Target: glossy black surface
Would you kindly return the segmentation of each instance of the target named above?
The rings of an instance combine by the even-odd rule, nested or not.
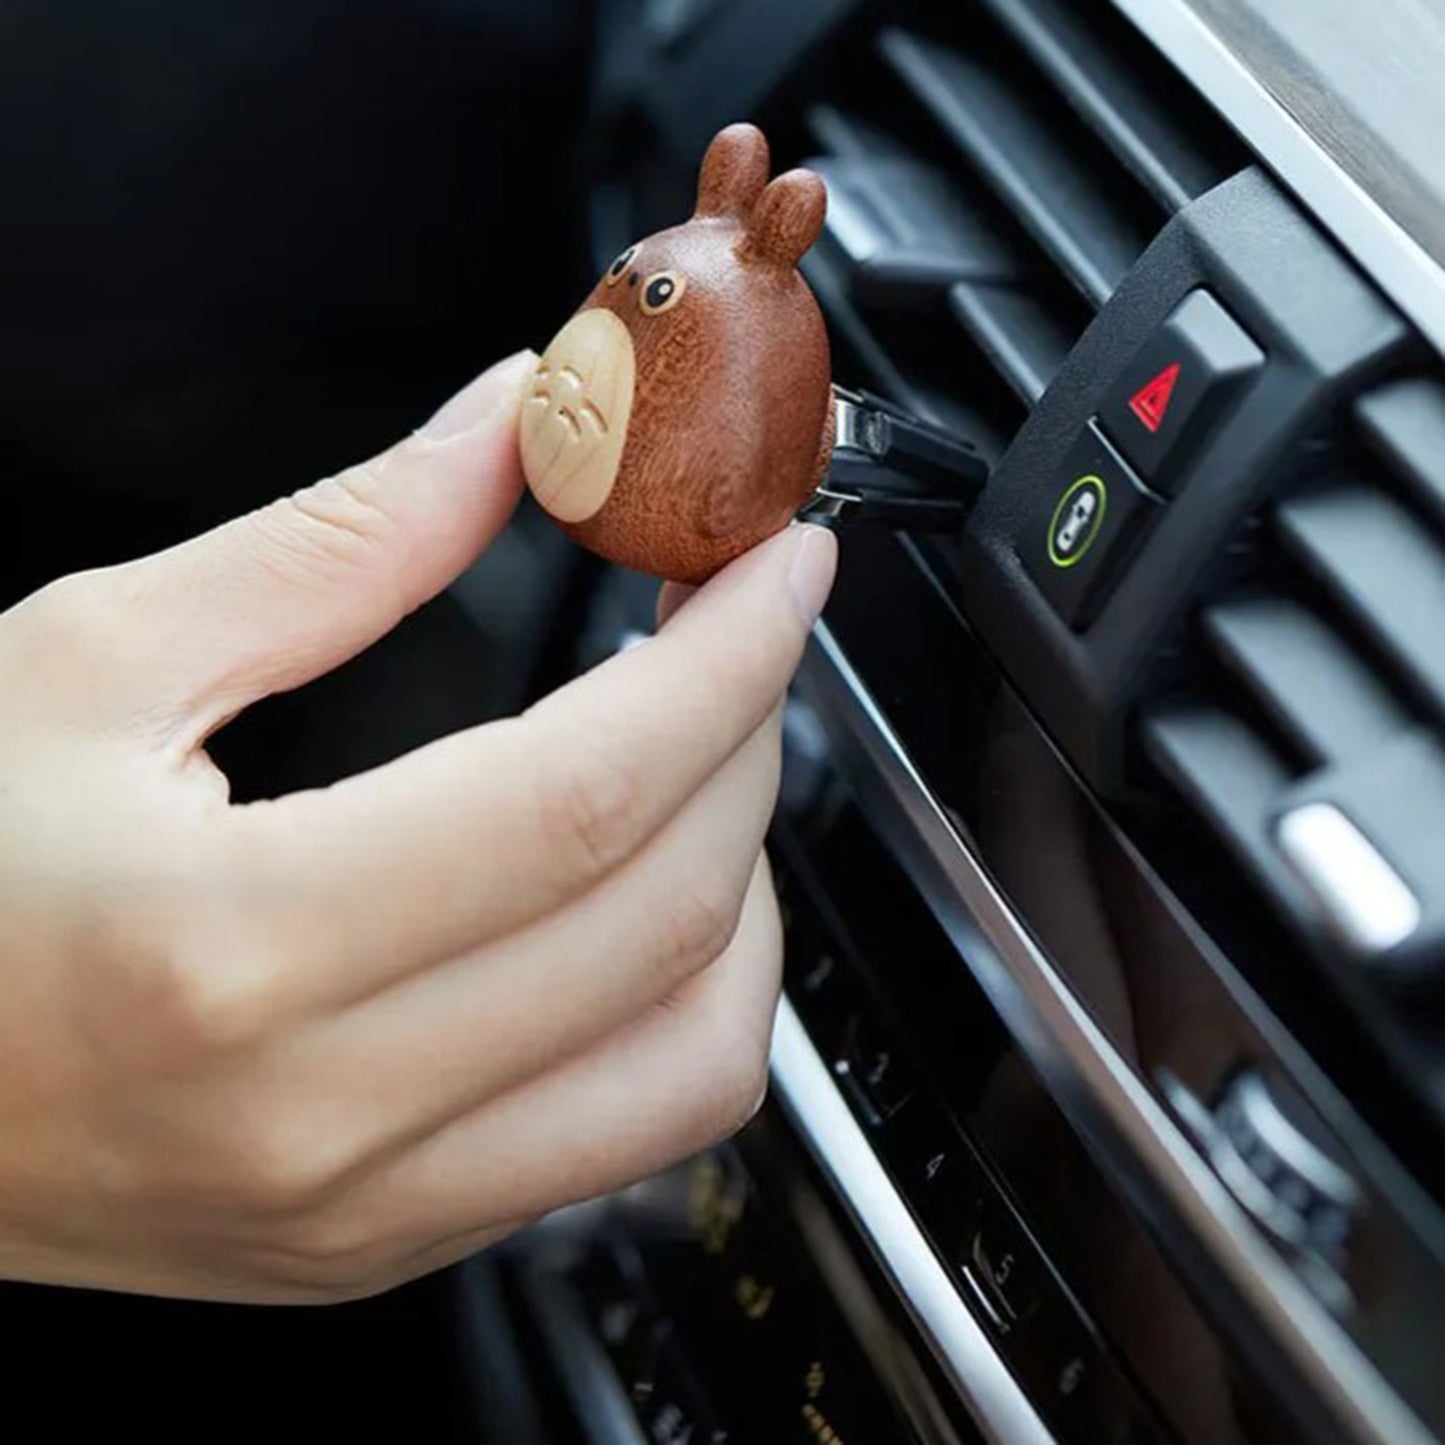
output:
[[[1315,979],[1304,961],[1292,979],[1289,946],[1237,889],[1221,915],[1214,897],[1207,917],[1232,923],[1224,939],[1208,938],[1111,819],[1100,812],[960,622],[914,549],[905,544],[849,538],[844,578],[829,616],[829,625],[946,811],[1129,1067],[1167,1103],[1174,1089],[1208,1109],[1221,1099],[1243,1068],[1268,1068],[1304,1101],[1302,1114],[1367,1200],[1358,1229],[1327,1271],[1282,1249],[1300,1279],[1426,1413],[1441,1409],[1430,1349],[1419,1329],[1431,1317],[1441,1278],[1440,1215],[1360,1115],[1387,1130],[1413,1161],[1423,1145],[1417,1128],[1400,1123],[1401,1097]],[[1141,1373],[1184,1362],[1186,1369],[1159,1390],[1170,1407],[1216,1412],[1189,1418],[1188,1438],[1277,1439],[1238,1417],[1225,1352],[1195,1314],[1170,1308],[1184,1293],[1161,1271],[1157,1295],[1136,1260],[1138,1232],[1108,1197],[1089,1205],[1090,1180],[1099,1177],[1066,1131],[1040,1127],[1047,1097],[1027,1078],[1012,1087],[990,1084],[989,1051],[1007,1058],[1011,1049],[978,1023],[988,1012],[958,984],[957,949],[911,943],[881,881],[887,873],[855,826],[847,843],[822,830],[804,848],[824,880],[822,890],[866,940],[859,951],[895,1012],[901,1036],[912,1036],[960,1121],[999,1159],[1002,1177],[1033,1205],[1038,1238],[1120,1342],[1121,1354]],[[1208,879],[1208,853],[1174,840],[1180,881]],[[1177,1269],[1191,1247],[1175,1221],[1148,1219]],[[1300,1041],[1330,1064],[1330,1081],[1316,1068]],[[1175,1318],[1183,1336],[1156,1355]],[[1128,1168],[1114,1182],[1129,1193]]]
[[[972,1445],[981,1439],[936,1376],[923,1348],[845,1227],[777,1107],[769,1107],[735,1143],[719,1146],[606,1202],[597,1210],[559,1219],[513,1266],[530,1307],[551,1290],[564,1290],[577,1323],[600,1348],[610,1390],[644,1439],[657,1445],[811,1445],[860,1441],[875,1445],[932,1445],[945,1439]],[[572,1389],[571,1410],[589,1438],[605,1439],[601,1398]]]
[[[777,848],[788,878],[790,992],[826,1058],[847,1059],[854,1021],[865,1017],[874,1036],[873,1059],[890,1054],[888,1093],[898,1099],[900,1077],[913,1081],[905,1100],[885,1115],[873,1086],[854,1075],[847,1084],[901,1190],[1060,1438],[1087,1441],[1181,1439],[1231,1441],[1280,1439],[1281,1421],[1265,1411],[1259,1430],[1241,1420],[1236,1397],[1249,1395],[1224,1347],[1201,1318],[1142,1230],[1112,1191],[972,980],[956,965],[954,950],[845,791],[835,789],[810,816],[781,831]]]

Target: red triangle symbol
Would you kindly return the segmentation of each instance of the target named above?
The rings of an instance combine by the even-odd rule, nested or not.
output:
[[[1128,405],[1133,413],[1150,433],[1157,433],[1165,418],[1181,369],[1181,363],[1175,362],[1167,366],[1139,389],[1129,400]]]

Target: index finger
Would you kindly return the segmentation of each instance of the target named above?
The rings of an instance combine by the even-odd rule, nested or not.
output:
[[[655,836],[701,786],[771,715],[797,667],[810,628],[831,586],[837,554],[833,536],[815,527],[796,527],[764,544],[693,595],[657,637],[616,657],[542,701],[522,717],[458,734],[327,789],[238,808],[234,884],[247,917],[261,919],[288,981],[312,998],[353,998],[524,925],[593,888]]]

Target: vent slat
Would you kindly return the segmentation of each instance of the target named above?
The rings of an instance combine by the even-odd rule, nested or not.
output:
[[[987,457],[997,457],[1007,440],[992,420],[958,399],[952,392],[939,389],[886,347],[850,298],[845,282],[817,249],[805,256],[801,268],[839,340],[852,351],[876,389],[923,418],[974,440]]]
[[[1387,493],[1357,484],[1328,492],[1293,499],[1281,505],[1277,515],[1283,537],[1349,615],[1439,713],[1445,716],[1445,647],[1442,643],[1442,624],[1445,620],[1445,553],[1425,524]]]
[[[1075,338],[1033,292],[1008,287],[964,283],[950,289],[950,305],[995,368],[1026,404],[1035,405],[1066,358]]]
[[[983,0],[1080,116],[1166,209],[1175,212],[1225,179],[1232,169],[1199,146],[1194,136],[1217,125],[1174,86],[1173,108],[1185,107],[1187,124],[1178,123],[1135,66],[1099,38],[1091,24],[1078,13],[1051,0]],[[1132,56],[1140,66],[1151,62],[1161,77],[1167,76],[1167,63],[1141,51]]]
[[[1154,764],[1257,882],[1264,886],[1296,922],[1312,917],[1311,901],[1296,875],[1284,863],[1273,834],[1278,808],[1295,781],[1290,769],[1253,726],[1232,712],[1206,705],[1173,705],[1143,715],[1141,741]]]
[[[1427,508],[1439,524],[1445,527],[1445,386],[1420,376],[1391,384],[1365,397],[1357,409],[1366,438],[1393,467],[1414,498]]]
[[[881,388],[900,404],[918,401],[916,389],[881,345],[848,299],[845,289],[830,266],[816,252],[804,258],[800,268],[817,296],[829,320],[855,352]],[[935,421],[940,418],[929,412],[926,419]]]
[[[907,149],[883,129],[854,114],[844,111],[833,105],[817,105],[808,109],[805,119],[808,130],[818,145],[840,158],[850,160],[907,156]]]
[[[1283,597],[1263,597],[1216,605],[1205,612],[1203,627],[1221,658],[1244,681],[1268,714],[1314,766],[1336,763],[1381,748],[1410,723],[1408,715],[1343,640],[1302,604]]]
[[[1293,780],[1288,766],[1245,721],[1223,710],[1205,706],[1165,708],[1143,718],[1144,744],[1155,762],[1223,837],[1253,858],[1260,858],[1273,807]]]
[[[999,76],[975,61],[897,29],[884,31],[879,44],[888,62],[1078,290],[1097,307],[1110,296],[1153,236],[1155,218],[1141,217],[1138,205],[1112,185],[1107,166],[1092,165],[1089,151],[1046,127],[1038,106],[1013,93]]]
[[[901,156],[880,157],[826,157],[808,163],[826,182],[829,200],[824,233],[851,273],[854,286],[875,292],[928,292],[932,301],[957,280],[1008,281],[1021,278],[1020,261],[987,226],[978,212],[962,204],[954,188],[928,166]]]

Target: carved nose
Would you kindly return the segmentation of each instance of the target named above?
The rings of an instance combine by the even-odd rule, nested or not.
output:
[[[573,315],[548,345],[533,374],[531,390],[523,405],[519,429],[524,476],[537,501],[556,519],[573,524],[587,520],[603,507],[616,481],[632,405],[635,379],[635,360],[631,336],[619,318],[606,308],[592,308]]]

